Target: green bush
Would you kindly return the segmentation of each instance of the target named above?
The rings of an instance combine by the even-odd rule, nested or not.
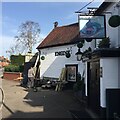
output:
[[[22,72],[23,72],[24,68],[24,65],[20,65],[19,67],[19,71]]]
[[[107,38],[103,38],[100,42],[99,41],[98,48],[109,48],[110,46],[110,38],[108,37]]]
[[[18,55],[11,55],[10,58],[11,64],[14,65],[19,66],[20,65],[24,65],[25,61],[25,56],[24,56],[20,54]]]
[[[10,64],[12,65],[6,66],[4,71],[7,72],[23,72],[23,66],[18,66],[14,65]]]
[[[84,83],[83,79],[85,79],[81,77],[81,74],[78,74],[77,76],[77,80],[75,84],[73,86],[73,90],[76,92],[82,90]]]

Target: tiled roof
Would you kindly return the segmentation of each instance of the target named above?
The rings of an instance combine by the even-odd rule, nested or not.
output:
[[[37,48],[38,49],[46,48],[51,47],[59,46],[63,45],[72,44],[76,43],[80,41],[79,32],[79,24],[77,23],[73,23],[75,24],[71,24],[66,26],[57,27],[52,30],[48,35],[40,44]]]
[[[10,62],[8,59],[8,58],[3,57],[5,56],[0,56],[0,61],[3,62]]]

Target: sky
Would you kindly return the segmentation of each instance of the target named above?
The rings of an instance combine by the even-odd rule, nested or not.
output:
[[[39,23],[41,31],[39,40],[41,40],[45,38],[50,32],[54,28],[54,24],[52,24],[56,21],[58,22],[58,26],[62,26],[67,25],[78,22],[78,14],[74,13],[79,10],[87,4],[90,2],[3,2],[1,3],[0,4],[0,8],[2,12],[0,14],[0,19],[2,19],[2,21],[0,21],[0,26],[2,26],[2,32],[0,29],[0,56],[10,57],[9,56],[9,54],[5,52],[8,51],[10,47],[14,45],[14,36],[18,35],[18,29],[22,22],[23,23],[24,23],[29,20],[32,21]],[[97,1],[98,2],[93,1],[93,2],[83,9],[83,11],[87,10],[87,7],[100,7],[98,6],[102,3]],[[36,48],[39,44],[39,43],[34,47],[33,52],[37,52]]]

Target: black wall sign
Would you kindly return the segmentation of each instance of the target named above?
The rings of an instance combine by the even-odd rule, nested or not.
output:
[[[67,51],[58,51],[60,52],[55,52],[55,56],[64,56],[66,52]]]

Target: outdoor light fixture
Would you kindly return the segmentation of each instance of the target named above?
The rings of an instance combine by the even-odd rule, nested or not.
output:
[[[83,54],[80,50],[80,48],[78,48],[78,52],[74,55],[77,55],[77,61],[78,61],[82,60],[82,56]]]

